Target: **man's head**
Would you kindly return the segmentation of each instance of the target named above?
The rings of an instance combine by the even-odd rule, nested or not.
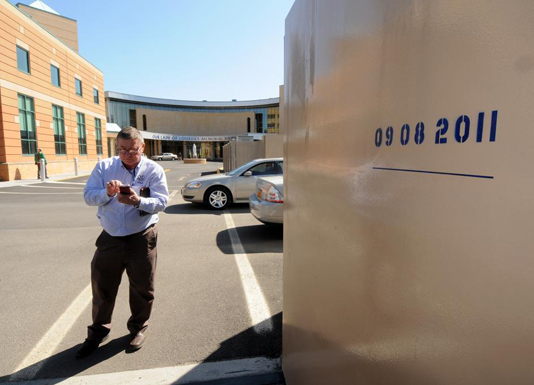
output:
[[[42,149],[40,148],[39,147],[38,152],[42,152]]]
[[[144,140],[140,132],[135,127],[125,127],[117,134],[117,147],[121,161],[124,163],[127,168],[132,169],[136,167],[141,160],[145,145]]]

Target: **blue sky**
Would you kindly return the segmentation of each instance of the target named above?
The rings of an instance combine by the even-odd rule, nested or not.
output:
[[[187,100],[248,100],[278,97],[278,88],[283,82],[283,42],[285,18],[295,0],[154,0],[150,1],[130,0],[44,0],[45,3],[62,15],[78,21],[79,46],[81,55],[103,71],[106,90],[146,96]],[[34,0],[25,0],[20,2],[30,4]],[[19,2],[10,0],[14,4]]]

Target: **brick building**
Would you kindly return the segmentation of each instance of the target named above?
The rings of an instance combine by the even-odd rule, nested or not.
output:
[[[0,1],[0,180],[7,180],[36,178],[37,171],[34,162],[34,155],[38,148],[42,148],[48,160],[48,174],[70,173],[74,171],[74,159],[78,158],[80,170],[91,170],[99,157],[104,155],[103,143],[107,143],[103,73],[97,68],[78,54],[77,30],[76,21],[60,15],[41,1],[37,1],[28,6],[20,4],[14,6],[7,1]]]

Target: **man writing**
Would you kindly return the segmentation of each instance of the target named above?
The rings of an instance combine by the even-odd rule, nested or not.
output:
[[[140,132],[132,127],[125,127],[117,135],[118,156],[102,160],[95,167],[86,185],[84,192],[85,202],[91,206],[98,206],[97,216],[100,220],[103,230],[96,242],[96,250],[91,265],[91,277],[93,298],[92,323],[88,328],[88,337],[75,355],[80,359],[94,352],[103,341],[108,337],[114,305],[122,275],[125,269],[130,283],[130,301],[131,316],[128,321],[127,326],[132,337],[128,350],[133,351],[142,348],[154,298],[154,279],[157,255],[157,232],[158,212],[163,211],[168,203],[168,190],[164,169],[156,163],[142,156],[145,144]],[[150,197],[140,197],[140,190],[149,187]],[[149,215],[140,215],[143,211]]]

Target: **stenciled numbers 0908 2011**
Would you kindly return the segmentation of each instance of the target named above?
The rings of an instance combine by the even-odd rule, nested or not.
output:
[[[425,132],[425,125],[422,121],[414,125],[414,129],[408,124],[403,125],[398,136],[401,145],[405,146],[411,143],[418,145],[423,144],[428,133]],[[457,119],[450,135],[454,135],[454,139],[459,143],[464,143],[469,139],[471,131],[471,121],[470,117],[466,115],[462,115]],[[375,147],[381,147],[383,143],[388,147],[394,143],[395,139],[395,129],[390,125],[387,129],[378,128],[375,133]],[[433,139],[435,144],[445,144],[448,142],[449,128],[450,126],[448,118],[440,118],[437,123],[437,130]],[[479,112],[476,130],[476,142],[479,143],[483,141],[484,134],[485,112]],[[496,138],[498,110],[491,111],[491,118],[489,134],[489,142],[495,142]]]

